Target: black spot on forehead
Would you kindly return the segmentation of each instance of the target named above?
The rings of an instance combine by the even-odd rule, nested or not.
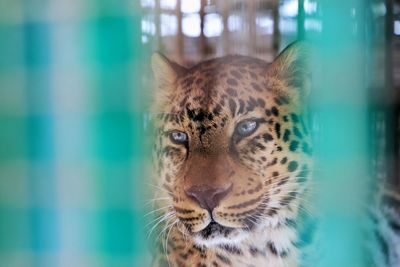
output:
[[[234,86],[234,87],[238,85],[238,81],[237,80],[232,78],[228,78],[227,81],[226,81],[228,85],[233,86]]]
[[[252,97],[249,97],[249,98],[247,102],[247,108],[246,106],[247,111],[253,111],[255,108],[256,106],[257,108],[258,104],[257,100]]]
[[[237,96],[237,93],[235,89],[229,87],[226,91],[227,91],[227,92],[230,96],[235,97]]]
[[[261,106],[259,107],[264,108],[265,106],[265,101],[263,99],[259,98],[257,100],[258,106]]]
[[[254,90],[258,92],[262,92],[262,89],[260,85],[254,82],[252,82],[251,85]]]
[[[239,114],[243,113],[245,105],[244,101],[241,99],[239,101],[239,108],[238,112]]]
[[[232,116],[235,116],[237,106],[235,101],[233,99],[229,99],[229,106]]]
[[[276,108],[274,105],[271,109],[272,114],[275,116],[279,116],[279,112],[277,108]]]
[[[216,116],[218,116],[220,113],[222,109],[221,105],[219,104],[218,104],[214,107],[213,112],[213,114]]]
[[[202,122],[208,120],[208,121],[212,121],[214,118],[214,117],[219,115],[219,109],[221,109],[222,108],[218,105],[211,111],[210,111],[203,109],[192,109],[188,107],[186,107],[186,114],[189,119],[194,122]],[[180,115],[180,116],[184,116],[182,112]]]
[[[251,71],[249,73],[252,79],[257,79],[257,76],[255,72]]]
[[[239,79],[242,79],[242,76],[239,71],[235,70],[233,70],[230,72],[232,76],[233,75],[235,78]]]

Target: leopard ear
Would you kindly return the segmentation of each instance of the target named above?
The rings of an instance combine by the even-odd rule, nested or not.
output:
[[[310,46],[301,40],[300,42],[293,43],[283,50],[277,58],[272,63],[268,68],[268,76],[277,78],[284,86],[278,90],[281,93],[293,99],[293,100],[302,102],[309,94],[311,87],[311,59]]]
[[[174,84],[178,77],[186,71],[186,69],[176,63],[171,61],[166,57],[160,53],[157,52],[152,55],[151,62],[152,69],[157,83],[158,87],[164,89],[170,87]]]

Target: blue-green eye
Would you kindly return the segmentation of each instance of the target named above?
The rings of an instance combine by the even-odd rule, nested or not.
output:
[[[258,122],[255,120],[250,119],[238,123],[235,130],[236,133],[241,136],[248,136],[255,132],[258,126]]]
[[[188,135],[186,133],[178,131],[174,131],[169,134],[169,136],[171,141],[176,144],[185,144],[188,140]]]

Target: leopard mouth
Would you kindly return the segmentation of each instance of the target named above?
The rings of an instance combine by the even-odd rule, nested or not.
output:
[[[215,247],[217,246],[237,244],[239,243],[248,236],[246,232],[244,232],[237,228],[234,228],[222,225],[217,222],[212,220],[206,227],[198,232],[192,234],[193,241],[199,246],[206,247]]]
[[[207,227],[197,233],[203,238],[206,239],[212,238],[214,236],[222,236],[226,237],[236,228],[227,227],[220,224],[214,221],[211,221],[207,226]]]

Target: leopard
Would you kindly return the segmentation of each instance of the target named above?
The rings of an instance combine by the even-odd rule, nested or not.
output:
[[[311,177],[312,159],[312,148],[306,111],[304,107],[310,87],[310,74],[307,67],[307,46],[300,42],[288,46],[272,63],[246,56],[232,55],[204,61],[190,68],[181,66],[157,52],[151,57],[156,86],[153,106],[155,135],[154,148],[154,168],[157,178],[157,210],[161,211],[158,228],[166,235],[165,240],[158,245],[160,252],[154,259],[153,266],[268,266],[272,267],[297,266],[299,260],[297,222]]]
[[[271,62],[247,56],[231,55],[206,60],[190,67],[180,65],[159,53],[153,54],[151,61],[154,77],[155,88],[152,108],[154,133],[152,184],[155,188],[153,197],[154,205],[152,213],[156,214],[150,233],[155,232],[152,267],[223,267],[227,266],[248,267],[276,267],[317,266],[304,263],[304,247],[313,240],[304,241],[303,232],[317,227],[308,225],[308,207],[312,197],[314,157],[309,113],[307,107],[311,87],[310,46],[302,41],[297,41],[288,46]],[[383,194],[371,209],[373,243],[379,245],[373,249],[374,266],[399,266],[400,251],[388,249],[400,242],[399,235],[393,238],[400,228],[400,197],[396,194]],[[385,206],[379,201],[386,198],[386,203],[395,203],[399,205]],[[385,258],[388,264],[383,264]]]

